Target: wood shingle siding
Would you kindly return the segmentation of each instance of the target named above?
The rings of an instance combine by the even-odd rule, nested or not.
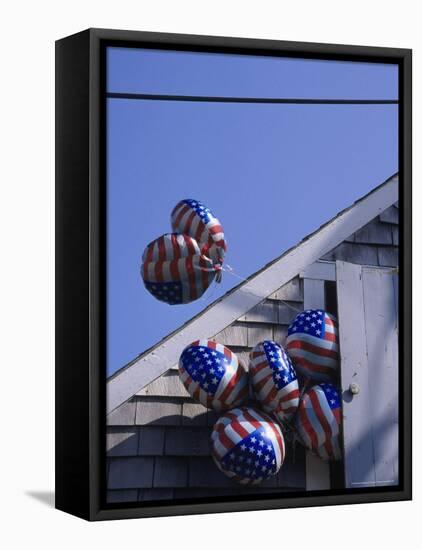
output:
[[[327,254],[323,256],[323,260],[335,261],[339,260],[357,264],[368,265],[378,265],[378,259],[377,246],[344,242]]]
[[[267,297],[270,299],[274,299],[286,301],[301,302],[303,301],[303,288],[301,280],[299,277],[296,277],[272,294]]]
[[[240,323],[235,322],[230,326],[225,329],[214,337],[213,339],[218,342],[229,347],[234,346],[241,346],[248,347],[248,329],[246,324]]]
[[[139,428],[138,427],[139,435],[138,454],[144,456],[161,456],[164,452],[165,432],[165,428],[158,426],[144,426]]]
[[[260,303],[247,312],[245,315],[239,318],[239,321],[246,321],[264,323],[278,323],[278,311],[276,303],[272,300],[265,300],[264,302]]]
[[[382,212],[379,217],[380,221],[386,223],[398,225],[399,223],[399,210],[394,205]]]
[[[137,488],[152,487],[153,471],[155,459],[147,457],[132,457],[128,458],[119,458],[111,459],[109,472],[108,483],[109,489],[130,489]]]
[[[166,431],[165,446],[165,455],[184,456],[206,456],[210,455],[210,434],[208,429],[205,430],[200,428],[183,429],[181,430],[177,428],[168,428]]]
[[[125,403],[124,403],[107,416],[107,424],[110,426],[119,425],[123,426],[127,425],[129,426],[135,424],[136,410],[136,404],[134,399],[132,399]]]
[[[379,265],[382,266],[394,267],[398,266],[398,248],[388,247],[378,247],[378,257]]]
[[[188,478],[188,463],[184,458],[172,457],[156,457],[155,464],[153,482],[153,486],[159,488],[167,488],[186,487]]]
[[[168,397],[172,397],[176,398],[181,397],[189,397],[188,393],[180,381],[177,369],[172,371],[169,371],[155,380],[136,394],[138,396]]]
[[[106,441],[107,452],[108,456],[123,456],[138,455],[138,445],[139,433],[136,428],[125,428],[127,427],[114,428],[110,427],[107,432]]]
[[[395,246],[399,246],[399,230],[398,226],[392,226],[393,245]]]
[[[182,403],[182,425],[187,426],[204,426],[208,425],[208,410],[202,405],[195,402],[189,402],[191,401]]]
[[[377,218],[371,222],[354,234],[354,243],[360,243],[381,244],[391,245],[393,244],[392,239],[392,233],[390,224],[380,223]]]
[[[143,425],[155,424],[159,425],[181,425],[182,404],[179,399],[161,397],[153,398],[145,397],[145,398],[137,400],[136,407],[136,425]]]

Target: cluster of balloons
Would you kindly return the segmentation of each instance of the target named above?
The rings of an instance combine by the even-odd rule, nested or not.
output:
[[[142,257],[141,275],[146,289],[157,299],[170,305],[183,304],[191,302],[201,297],[213,281],[220,282],[221,278],[221,270],[227,248],[223,229],[219,221],[207,207],[198,200],[187,199],[179,202],[171,213],[171,222],[173,233],[164,234],[147,245]]]
[[[285,455],[285,442],[283,432],[292,429],[300,442],[323,460],[338,460],[342,456],[339,436],[341,420],[341,399],[333,382],[338,366],[338,346],[336,321],[334,317],[322,310],[306,310],[298,315],[289,327],[286,348],[273,341],[261,341],[250,351],[248,372],[235,353],[225,346],[209,339],[195,341],[184,349],[179,360],[179,371],[180,379],[191,396],[201,404],[222,414],[213,427],[211,438],[212,456],[218,468],[227,476],[242,484],[256,484],[277,474],[283,463]]]

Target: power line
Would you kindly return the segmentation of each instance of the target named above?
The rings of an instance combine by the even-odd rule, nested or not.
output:
[[[395,105],[400,102],[397,100],[351,99],[315,99],[293,98],[271,98],[237,97],[206,96],[173,95],[151,94],[123,93],[109,92],[105,94],[107,98],[116,99],[144,100],[161,101],[198,102],[227,103],[273,104],[324,105]]]

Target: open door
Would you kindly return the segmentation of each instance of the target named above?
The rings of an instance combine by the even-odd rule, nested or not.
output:
[[[337,260],[336,265],[342,388],[343,392],[343,416],[345,480],[346,486],[355,488],[398,484],[398,340],[397,273],[392,269],[366,267]]]

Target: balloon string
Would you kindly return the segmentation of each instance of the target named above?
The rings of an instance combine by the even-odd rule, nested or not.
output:
[[[217,272],[216,282],[221,282],[221,276],[217,275],[223,271],[235,277],[243,282],[249,283],[249,279],[246,278],[240,275],[235,271],[233,267],[226,263],[226,267],[219,265],[215,267],[209,268],[204,267],[200,266],[194,266],[195,269],[205,272]],[[245,289],[244,288],[243,292],[261,299],[261,301],[265,300],[270,293],[271,295],[271,291],[265,292],[264,296],[255,293]],[[277,299],[282,303],[291,309],[298,313],[300,313],[302,310],[281,299]],[[210,294],[207,299],[208,301],[212,295]]]
[[[235,271],[233,267],[226,263],[226,267],[222,266],[221,265],[221,270],[227,273],[228,273],[244,282],[249,282],[249,280],[248,279],[241,276]],[[296,312],[300,313],[302,310],[291,305],[290,303],[283,300],[279,299],[279,301],[288,307]],[[263,299],[264,299],[268,296],[264,296]],[[251,294],[253,293],[248,292]]]

